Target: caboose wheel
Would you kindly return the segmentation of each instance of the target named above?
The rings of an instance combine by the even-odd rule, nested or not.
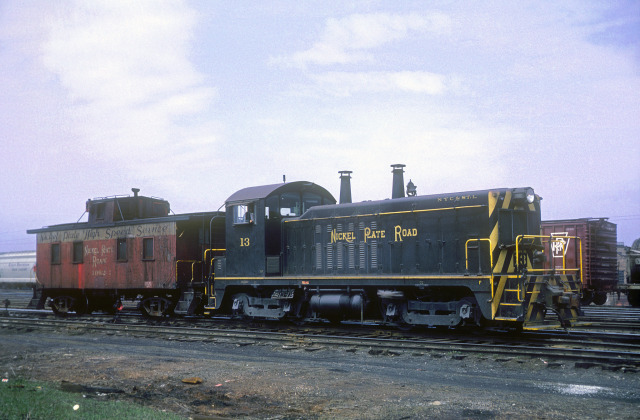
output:
[[[50,306],[55,315],[60,316],[66,316],[74,305],[75,299],[69,296],[60,296],[51,298],[50,302]]]
[[[74,304],[73,302],[72,308],[76,313],[78,315],[84,315],[91,312],[89,312],[89,308],[88,301],[86,296],[81,296],[78,298],[74,299]]]
[[[171,313],[171,312],[175,306],[171,301],[165,298],[161,297],[147,297],[142,300],[139,307],[141,312],[144,316],[151,317],[162,317]]]

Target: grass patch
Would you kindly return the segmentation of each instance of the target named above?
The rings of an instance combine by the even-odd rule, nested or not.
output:
[[[83,397],[83,393],[64,392],[54,383],[48,383],[16,379],[10,379],[9,381],[0,383],[0,419],[14,420],[39,419],[53,420],[62,419],[81,419],[86,420],[97,419],[154,419],[169,420],[184,418],[172,413],[167,413],[126,401],[103,400]]]

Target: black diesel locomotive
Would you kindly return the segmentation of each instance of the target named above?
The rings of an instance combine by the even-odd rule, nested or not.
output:
[[[580,271],[567,268],[544,271],[542,261],[550,252],[549,238],[540,237],[540,199],[531,188],[506,188],[419,197],[411,180],[404,195],[403,165],[393,165],[393,199],[351,203],[350,171],[341,172],[340,204],[325,188],[309,182],[292,182],[241,189],[226,200],[226,211],[183,215],[169,215],[167,202],[140,196],[105,198],[88,202],[89,222],[46,227],[29,232],[38,234],[37,271],[43,294],[57,313],[88,312],[97,308],[108,308],[120,298],[140,299],[142,312],[150,316],[205,314],[232,314],[240,317],[302,320],[379,320],[396,326],[446,326],[504,324],[515,328],[565,324],[576,321],[580,310]],[[145,202],[165,204],[162,214],[144,212]],[[556,321],[544,321],[547,311],[557,314]],[[139,210],[132,212],[121,211],[126,204]]]
[[[226,255],[214,258],[212,281],[208,290],[208,310],[219,310],[246,317],[346,320],[379,319],[399,325],[456,326],[466,324],[504,323],[516,327],[536,327],[544,325],[546,312],[553,311],[563,325],[577,320],[579,312],[580,283],[578,270],[543,271],[542,266],[545,252],[540,234],[540,199],[531,188],[499,189],[417,197],[415,186],[410,181],[404,197],[403,165],[393,165],[393,199],[350,203],[350,172],[343,170],[340,205],[324,188],[306,181],[246,188],[232,195],[226,202]]]

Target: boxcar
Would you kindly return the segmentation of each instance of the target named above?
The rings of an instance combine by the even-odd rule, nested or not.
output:
[[[615,291],[618,280],[617,259],[617,226],[605,218],[579,218],[577,219],[542,221],[541,226],[542,235],[554,237],[556,241],[547,260],[546,268],[561,268],[565,259],[569,264],[582,265],[582,304],[587,305],[593,302],[601,306],[607,301],[607,293]],[[574,240],[570,237],[579,237],[580,241]]]

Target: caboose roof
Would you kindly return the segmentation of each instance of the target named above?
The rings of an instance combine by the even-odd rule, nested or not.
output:
[[[40,228],[27,230],[27,234],[34,234],[55,231],[78,229],[107,228],[107,227],[135,225],[159,223],[188,221],[200,217],[211,218],[209,217],[224,215],[224,212],[211,211],[211,212],[188,213],[172,215],[154,218],[136,219],[114,222],[107,224],[102,224],[96,225],[88,222],[70,223],[47,226]]]

